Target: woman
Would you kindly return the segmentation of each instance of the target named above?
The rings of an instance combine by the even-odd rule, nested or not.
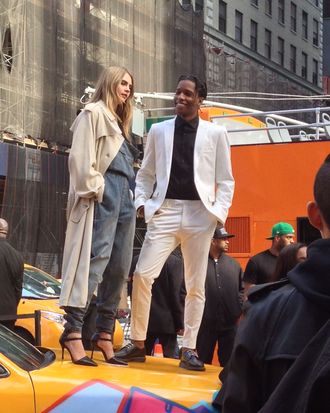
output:
[[[109,67],[103,71],[97,83],[93,96],[72,125],[73,140],[69,158],[70,185],[67,210],[68,220],[62,269],[63,284],[60,299],[60,305],[65,311],[65,329],[60,339],[63,354],[65,348],[69,351],[73,363],[91,366],[98,365],[86,355],[81,338],[83,319],[94,292],[97,292],[97,305],[96,332],[92,338],[92,346],[102,351],[105,361],[111,364],[127,365],[114,357],[112,342],[116,312],[124,282],[127,277],[132,256],[135,227],[135,211],[130,183],[134,180],[133,162],[139,153],[128,140],[133,108],[132,102],[134,90],[132,75],[123,67]]]
[[[274,273],[272,277],[271,281],[277,281],[281,279],[286,277],[288,272],[300,262],[304,261],[307,257],[307,246],[302,243],[292,243],[283,248],[280,253],[278,257]]]

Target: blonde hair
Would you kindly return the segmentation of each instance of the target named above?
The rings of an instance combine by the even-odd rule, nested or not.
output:
[[[129,133],[131,125],[133,113],[133,106],[134,84],[133,76],[131,74],[125,67],[111,66],[103,70],[95,86],[95,91],[89,101],[90,102],[95,102],[102,100],[111,112],[116,118],[118,123],[121,124],[125,137],[129,140]],[[125,103],[121,102],[117,94],[117,89],[126,73],[132,78],[132,86],[130,94]]]

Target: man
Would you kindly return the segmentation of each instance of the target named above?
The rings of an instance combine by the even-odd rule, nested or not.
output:
[[[197,336],[204,308],[204,288],[209,246],[217,221],[224,224],[232,201],[234,186],[231,168],[229,141],[224,127],[199,119],[198,111],[207,94],[206,84],[193,75],[184,75],[179,78],[174,100],[177,118],[153,125],[149,133],[143,163],[137,175],[135,194],[137,198],[135,202],[139,217],[144,217],[148,225],[146,236],[135,271],[132,302],[131,343],[120,351],[116,356],[128,361],[145,361],[144,341],[146,336],[151,297],[151,287],[154,279],[157,278],[169,254],[180,244],[183,256],[185,269],[185,284],[187,292],[185,302],[183,347],[180,367],[192,370],[204,370],[204,364],[199,359],[195,350]]]
[[[263,286],[256,286],[248,296],[251,303],[246,316],[239,325],[225,383],[215,403],[220,403],[222,398],[222,413],[241,412],[249,413],[259,411],[265,404],[289,369],[308,343],[321,329],[328,322],[330,315],[330,154],[317,173],[314,184],[314,201],[308,203],[307,210],[310,223],[320,231],[322,238],[311,243],[308,248],[307,259],[298,265],[288,273],[288,280],[281,281]],[[294,392],[287,396],[297,398]],[[309,370],[304,373],[309,374]]]
[[[149,321],[145,343],[146,351],[146,355],[151,355],[153,351],[154,345],[157,340],[162,344],[164,357],[175,358],[177,351],[177,335],[182,334],[184,326],[183,321],[185,292],[183,272],[183,263],[182,258],[172,253],[166,261],[158,277],[153,284],[152,289],[152,296]],[[133,280],[133,275],[138,259],[138,255],[133,258],[130,275],[132,279],[128,286],[131,287]],[[131,288],[129,294],[131,297]]]
[[[0,292],[0,323],[11,329],[14,329],[15,319],[11,320],[2,320],[1,316],[13,316],[17,315],[17,306],[21,297],[22,290],[24,263],[21,254],[14,249],[6,240],[8,232],[8,223],[4,219],[0,218],[0,286],[1,284]]]
[[[230,358],[235,338],[237,322],[241,314],[243,301],[243,287],[242,282],[243,272],[238,262],[226,254],[228,250],[229,241],[234,235],[228,234],[225,228],[217,228],[211,241],[206,279],[205,292],[206,299],[202,322],[199,331],[197,339],[197,351],[200,358],[203,362],[211,364],[216,343],[218,344],[218,358],[221,366],[225,366]]]
[[[278,255],[285,246],[294,242],[295,231],[290,224],[283,222],[278,222],[272,228],[272,232],[271,236],[265,239],[272,240],[272,244],[270,248],[255,255],[256,256],[251,257],[247,264],[244,274],[244,279],[245,293],[246,295],[251,285],[258,284],[262,284],[270,281],[275,269]]]

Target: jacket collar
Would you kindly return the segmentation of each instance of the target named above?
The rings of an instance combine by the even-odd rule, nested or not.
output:
[[[308,299],[323,307],[330,312],[330,239],[319,239],[309,244],[307,251],[307,259],[298,265],[288,273],[288,277],[291,282],[297,289],[302,294]]]

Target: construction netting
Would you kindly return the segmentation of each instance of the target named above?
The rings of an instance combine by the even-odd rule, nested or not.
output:
[[[51,144],[70,145],[69,128],[78,110],[81,106],[80,98],[88,85],[93,86],[99,74],[104,67],[111,65],[119,65],[127,67],[134,74],[137,91],[172,91],[175,85],[178,75],[185,72],[194,73],[204,76],[205,70],[205,58],[203,50],[203,11],[195,12],[191,6],[187,11],[175,0],[0,0],[0,86],[1,90],[0,109],[0,127],[2,132],[44,140]]]
[[[3,157],[7,163],[7,171],[1,216],[9,222],[9,240],[24,256],[25,262],[38,266],[52,274],[58,276],[60,272],[66,224],[65,211],[67,196],[66,188],[68,187],[67,156],[50,152],[21,147],[17,145],[2,143],[0,149],[7,156]]]

